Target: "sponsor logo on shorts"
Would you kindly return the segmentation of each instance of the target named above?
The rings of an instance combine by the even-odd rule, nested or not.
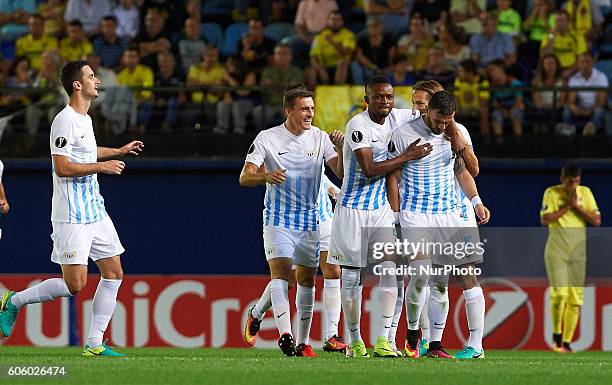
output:
[[[74,258],[75,256],[76,258],[77,252],[75,251],[64,252],[65,258],[70,259]]]

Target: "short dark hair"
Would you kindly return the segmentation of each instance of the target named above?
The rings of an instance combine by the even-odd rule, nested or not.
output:
[[[492,65],[500,68],[504,70],[505,71],[506,69],[504,61],[500,59],[496,59],[496,60],[491,61],[487,63],[487,67],[488,65]]]
[[[74,61],[66,63],[62,68],[60,77],[63,86],[68,95],[71,96],[73,93],[73,81],[82,81],[82,68],[89,64],[85,61],[79,60],[81,61]]]
[[[118,24],[118,21],[115,15],[109,14],[111,15],[107,15],[102,18],[102,21],[111,21],[115,23],[116,24]]]
[[[562,168],[562,176],[570,177],[574,177],[581,176],[581,172],[582,170],[578,163],[566,163]]]
[[[295,106],[295,101],[299,98],[306,98],[314,96],[313,92],[308,89],[305,85],[293,85],[285,89],[283,96],[283,108],[293,109]]]
[[[375,74],[366,80],[365,87],[365,91],[366,95],[369,87],[375,84],[391,84],[390,80],[385,76],[380,74]]]
[[[83,26],[80,20],[76,19],[72,19],[68,24],[70,26],[77,26],[82,29],[83,27]]]
[[[428,104],[428,109],[431,111],[435,110],[443,116],[447,116],[453,114],[457,108],[457,104],[455,99],[453,95],[446,91],[440,91],[433,94],[431,99]]]
[[[477,64],[474,60],[470,59],[467,59],[460,62],[459,66],[463,68],[466,72],[474,74],[477,74],[478,70]]]

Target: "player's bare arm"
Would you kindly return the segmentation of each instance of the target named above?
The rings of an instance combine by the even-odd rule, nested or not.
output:
[[[476,184],[472,176],[466,167],[463,158],[459,157],[455,161],[455,176],[464,193],[473,203],[475,198],[477,203],[474,207],[475,212],[479,219],[478,225],[480,225],[488,223],[490,219],[490,211],[480,200]]]
[[[575,188],[570,195],[569,206],[572,209],[588,223],[589,225],[597,227],[601,225],[601,215],[599,211],[595,211],[587,210],[580,206],[579,202],[578,204],[577,196]]]
[[[371,178],[379,175],[383,175],[401,167],[404,162],[408,161],[421,159],[429,154],[433,149],[432,144],[426,143],[419,146],[420,138],[411,143],[406,151],[399,156],[395,158],[377,162],[373,161],[373,154],[371,148],[368,147],[356,149],[355,154],[358,162],[364,173],[367,178]]]
[[[267,184],[265,183],[276,184],[283,183],[286,179],[286,170],[282,169],[270,171],[271,172],[261,171],[259,167],[253,163],[247,161],[244,165],[239,178],[240,185],[244,187],[253,187]]]
[[[4,215],[8,213],[10,208],[4,189],[3,185],[0,181],[0,214]]]
[[[115,160],[111,160],[93,163],[79,163],[71,162],[69,157],[58,155],[53,155],[54,173],[60,177],[77,177],[91,175],[98,173],[101,173],[115,175],[120,175],[125,167],[125,163],[123,161]]]
[[[452,122],[445,131],[446,136],[450,141],[452,150],[463,158],[467,169],[474,178],[479,174],[479,162],[472,148],[456,125],[454,118]]]
[[[563,207],[562,207],[558,210],[554,212],[541,216],[541,224],[545,226],[546,226],[556,221],[561,217],[569,210],[572,208],[569,206],[565,206]]]
[[[341,180],[343,179],[344,168],[343,165],[343,155],[344,134],[341,132],[336,130],[329,134],[329,136],[331,141],[334,145],[336,149],[338,156],[335,161],[332,159],[328,162],[328,166],[332,169],[335,175]],[[331,163],[335,162],[335,166]]]
[[[97,147],[97,156],[99,160],[108,159],[126,156],[131,155],[138,156],[143,150],[144,146],[143,142],[139,141],[133,141],[120,148]]]
[[[387,197],[391,208],[394,213],[400,212],[399,199],[399,194],[398,181],[401,173],[401,169],[399,168],[386,174],[386,179]]]

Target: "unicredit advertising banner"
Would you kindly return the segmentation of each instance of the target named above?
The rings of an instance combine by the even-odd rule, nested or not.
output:
[[[234,347],[244,346],[241,335],[248,308],[255,303],[269,280],[268,276],[143,275],[126,277],[119,292],[117,307],[106,335],[115,346]],[[486,299],[484,346],[488,349],[548,349],[552,332],[548,300],[547,281],[539,279],[513,279],[488,277],[481,280]],[[76,298],[76,307],[71,306],[68,298],[41,304],[29,305],[20,312],[11,337],[0,342],[7,345],[64,346],[69,344],[71,334],[79,336],[76,342],[81,343],[89,328],[93,295],[97,285],[98,277],[91,275],[86,287]],[[599,280],[591,286],[586,287],[580,322],[573,346],[576,350],[612,350],[612,280]],[[443,339],[445,346],[451,349],[462,348],[468,333],[462,290],[457,286],[451,286],[449,292],[451,306]],[[378,310],[372,285],[366,285],[363,297],[362,334],[367,344],[373,345],[375,340],[373,319]],[[21,290],[53,275],[0,275],[0,289]],[[311,336],[313,347],[322,346],[322,279],[317,284],[315,312]],[[275,348],[278,333],[270,311],[262,323],[257,348]],[[405,315],[403,314],[397,339],[405,337]],[[292,301],[296,293],[292,290]]]

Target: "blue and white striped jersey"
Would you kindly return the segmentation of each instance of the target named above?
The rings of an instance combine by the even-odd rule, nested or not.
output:
[[[464,193],[457,179],[455,177],[455,190],[458,197],[460,208],[461,214],[464,219],[467,215],[468,210],[473,210],[473,208],[470,199]],[[466,140],[471,148],[473,148],[471,137],[468,130],[461,124],[457,124],[457,125],[461,132],[463,136]]]
[[[79,177],[58,177],[53,170],[53,192],[51,221],[56,222],[81,224],[95,222],[107,217],[103,199],[100,192],[96,174]],[[51,155],[61,155],[70,158],[70,162],[81,163],[97,163],[97,145],[90,115],[80,115],[68,105],[54,118],[51,128],[50,139]]]
[[[409,109],[393,109],[385,120],[384,124],[380,125],[371,120],[367,110],[356,115],[348,122],[346,129],[343,150],[344,179],[338,201],[343,207],[364,210],[372,210],[384,207],[387,199],[386,194],[385,175],[379,175],[368,179],[364,174],[357,160],[355,151],[362,148],[371,148],[374,162],[380,162],[388,159],[388,146],[392,131],[398,127],[418,117],[418,111]]]
[[[324,222],[333,218],[333,209],[329,193],[330,188],[334,190],[334,197],[339,193],[340,189],[323,173],[321,180],[321,184],[319,193],[318,204],[318,210],[319,214],[320,222]]]
[[[318,230],[318,200],[324,162],[326,163],[338,155],[327,134],[318,128],[313,126],[302,134],[297,136],[290,132],[283,124],[260,132],[249,149],[245,160],[258,166],[264,164],[267,171],[285,169],[287,178],[281,185],[267,184],[264,200],[264,207],[263,216],[264,226],[275,226],[299,230]]]
[[[433,146],[432,152],[424,158],[404,163],[399,180],[399,189],[400,209],[410,211],[424,213],[445,213],[457,210],[459,201],[455,189],[454,165],[455,155],[452,151],[450,142],[442,135],[435,135],[426,125],[422,117],[400,127],[394,131],[391,140],[389,157],[394,158],[405,152],[412,142],[420,138],[420,144],[429,143]]]

